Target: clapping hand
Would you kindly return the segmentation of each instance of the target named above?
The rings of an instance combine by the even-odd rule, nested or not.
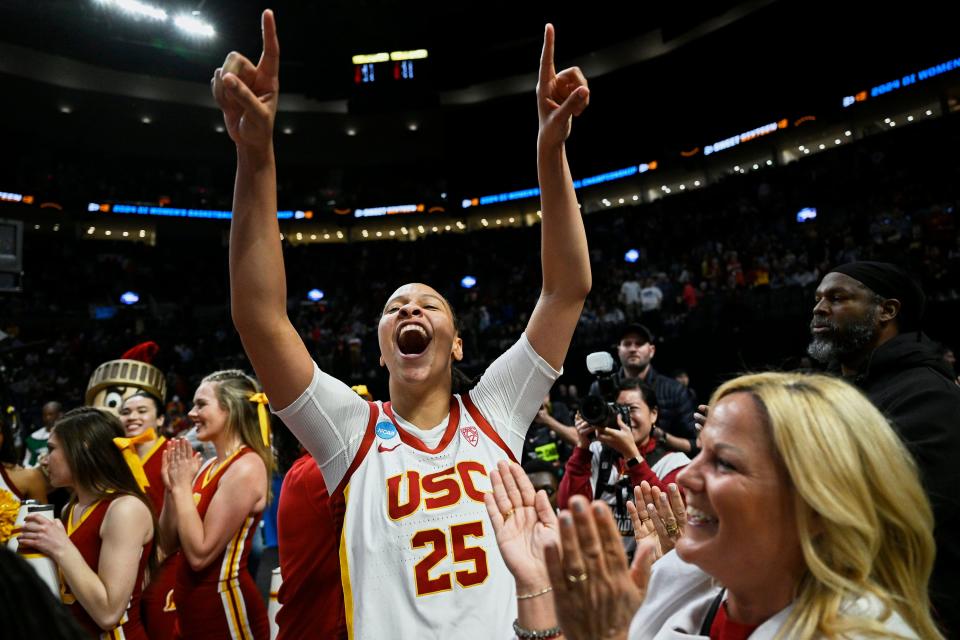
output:
[[[543,548],[549,543],[556,544],[558,537],[557,517],[544,490],[536,493],[521,465],[500,460],[497,470],[491,471],[490,475],[493,492],[484,496],[485,503],[503,559],[516,580],[518,590],[525,593],[540,591],[549,584]]]
[[[169,442],[163,453],[161,472],[166,489],[170,491],[177,489],[186,489],[192,491],[193,482],[200,467],[200,456],[194,452],[189,442],[182,437]]]
[[[651,536],[656,536],[657,544],[652,546],[654,555],[658,558],[674,548],[677,541],[682,536],[686,526],[686,512],[684,503],[676,484],[670,483],[668,493],[664,493],[657,487],[652,487],[644,480],[640,485],[634,488],[635,504],[628,501],[627,508],[633,522],[635,535],[638,545],[652,545]]]
[[[573,496],[570,501],[572,512],[562,512],[560,519],[560,545],[551,545],[546,548],[547,565],[555,599],[557,615],[565,636],[573,640],[594,640],[598,638],[626,638],[630,621],[644,599],[653,560],[652,550],[648,547],[638,550],[632,566],[628,567],[619,532],[608,505],[598,500],[590,504],[583,496]]]

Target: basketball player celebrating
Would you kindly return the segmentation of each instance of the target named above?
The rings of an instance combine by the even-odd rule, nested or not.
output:
[[[451,394],[452,364],[464,356],[450,304],[430,286],[414,283],[399,287],[385,303],[378,330],[381,364],[389,370],[390,403],[366,403],[345,385],[319,370],[287,317],[285,276],[276,213],[276,173],[271,134],[277,106],[279,49],[273,13],[263,13],[263,53],[257,66],[234,52],[214,75],[212,88],[239,156],[229,252],[233,319],[247,353],[279,414],[319,463],[332,500],[341,500],[340,549],[345,614],[350,638],[485,638],[507,636],[517,611],[515,588],[501,557],[482,500],[490,486],[488,472],[498,461],[519,456],[527,429],[561,367],[591,282],[587,244],[564,149],[572,118],[586,109],[589,93],[583,75],[575,67],[556,74],[553,62],[554,30],[546,26],[537,93],[539,112],[538,171],[542,202],[542,291],[523,336],[491,365],[470,394]]]

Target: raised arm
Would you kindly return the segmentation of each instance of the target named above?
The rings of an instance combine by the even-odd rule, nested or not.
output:
[[[543,284],[541,294],[526,329],[527,337],[537,353],[557,370],[562,366],[575,328],[592,283],[586,237],[563,144],[570,133],[573,116],[581,115],[590,100],[586,80],[579,68],[573,67],[556,74],[554,63],[554,28],[548,24],[545,29],[537,92],[540,125],[537,146],[538,176],[541,193],[542,225],[541,231]]]
[[[237,149],[237,166],[229,251],[232,317],[247,354],[274,407],[285,407],[298,397],[311,381],[313,373],[312,360],[300,337],[288,319],[286,308],[286,283],[277,213],[276,190],[276,169],[272,137],[279,92],[279,45],[273,11],[265,10],[262,17],[263,51],[257,66],[239,53],[231,52],[212,78],[213,94],[223,113],[227,130]]]

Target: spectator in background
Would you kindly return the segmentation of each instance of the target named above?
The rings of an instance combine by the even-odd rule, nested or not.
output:
[[[700,295],[697,289],[692,282],[688,280],[684,284],[682,290],[681,297],[687,311],[691,311],[697,307]]]
[[[41,504],[45,504],[47,496],[47,483],[45,478],[39,470],[26,468],[18,465],[19,458],[15,446],[13,431],[7,421],[0,414],[0,498],[5,498],[9,501],[12,496],[7,495],[8,491],[17,502],[29,499],[35,500]],[[3,533],[0,533],[0,540],[4,539]]]
[[[570,418],[569,422],[573,422],[573,416],[579,411],[580,405],[580,395],[577,386],[573,384],[568,384],[566,387],[565,403],[568,409]]]
[[[620,308],[614,305],[610,307],[600,306],[600,322],[607,325],[621,326],[626,320],[626,316]]]
[[[689,374],[686,369],[679,368],[674,371],[673,378],[684,387],[690,400],[692,406],[696,407],[698,405],[696,392],[690,387],[690,379]]]
[[[179,397],[175,395],[166,405],[165,412],[165,419],[161,427],[161,434],[169,439],[175,438],[191,429],[192,425],[186,414],[186,409]]]
[[[63,414],[62,405],[57,401],[50,401],[43,405],[41,416],[42,420],[42,426],[27,437],[25,443],[25,455],[23,465],[28,468],[38,466],[42,458],[48,454],[48,442],[50,431]]]
[[[554,396],[550,402],[550,414],[560,422],[565,425],[572,425],[575,411],[572,407],[577,404],[577,399],[570,400],[568,386],[561,384],[556,384]]]
[[[596,499],[604,501],[611,507],[623,539],[624,546],[631,555],[635,545],[633,525],[625,504],[633,497],[634,487],[645,481],[667,494],[669,484],[676,481],[676,475],[691,461],[685,454],[672,452],[651,433],[658,418],[658,403],[656,394],[651,387],[634,378],[621,381],[617,403],[628,408],[631,422],[626,424],[617,416],[618,428],[597,428],[580,419],[576,425],[579,438],[577,446],[566,465],[559,492],[558,505],[567,509],[570,498],[580,494],[589,500]]]
[[[954,352],[947,344],[940,344],[938,350],[943,360],[946,364],[950,372],[955,376],[955,380],[960,384],[960,376],[957,371],[956,364],[957,360]]]
[[[655,325],[659,323],[660,314],[664,296],[663,291],[656,284],[652,278],[646,278],[644,282],[644,286],[640,293],[641,299],[641,307],[645,322],[653,322]]]
[[[548,498],[551,506],[556,512],[559,483],[557,469],[549,463],[537,460],[526,461],[522,466],[528,477],[535,491],[544,491]]]
[[[619,300],[625,307],[627,317],[631,321],[635,321],[639,315],[641,298],[641,291],[642,287],[633,274],[629,274],[621,285],[619,295]]]
[[[614,374],[614,382],[618,385],[624,380],[634,378],[639,379],[653,388],[659,403],[658,425],[671,435],[695,441],[697,435],[693,417],[695,405],[692,404],[685,388],[679,382],[656,371],[651,364],[656,352],[653,334],[648,328],[640,324],[630,324],[623,328],[618,345],[618,357],[621,364],[620,370]],[[590,394],[599,395],[599,386],[595,381],[590,390]]]
[[[727,286],[731,289],[744,287],[745,282],[745,278],[742,266],[737,251],[730,251],[728,255],[726,267],[727,281]]]
[[[916,460],[934,511],[937,555],[930,587],[935,610],[948,635],[960,633],[960,577],[954,569],[960,562],[960,500],[957,493],[958,476],[956,468],[960,453],[960,392],[954,376],[933,342],[921,332],[925,300],[924,293],[906,271],[890,263],[864,261],[841,265],[826,275],[817,288],[811,324],[812,338],[808,351],[816,359],[833,367],[862,390],[878,409],[888,417]]]
[[[534,425],[527,434],[527,442],[530,443],[535,434],[546,431],[549,435],[548,440],[555,442],[560,441],[572,447],[577,446],[577,430],[572,426],[564,423],[556,419],[553,414],[553,403],[547,395],[533,420]],[[544,456],[536,456],[543,459]],[[552,457],[551,461],[557,459]]]
[[[548,394],[544,400],[543,404],[535,417],[531,426],[527,433],[522,457],[522,461],[537,460],[549,463],[556,467],[562,465],[569,457],[572,448],[576,446],[578,441],[576,429],[572,426],[563,423],[553,416],[553,405]]]

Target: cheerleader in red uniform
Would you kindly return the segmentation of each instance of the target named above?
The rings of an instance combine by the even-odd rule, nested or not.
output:
[[[37,515],[27,516],[20,543],[48,556],[56,562],[61,574],[61,599],[78,621],[94,638],[146,640],[147,636],[140,620],[140,592],[147,564],[151,563],[155,521],[142,488],[144,477],[133,444],[127,439],[117,418],[99,409],[84,407],[70,411],[56,424],[50,436],[48,467],[52,486],[72,488],[73,494],[62,515],[63,522],[49,520]]]
[[[124,400],[119,412],[120,419],[128,438],[133,439],[148,483],[146,493],[158,518],[162,509],[165,490],[162,474],[162,453],[167,440],[159,432],[165,422],[161,400],[147,391],[138,391]],[[161,559],[160,567],[149,576],[141,598],[142,621],[148,636],[159,640],[173,637],[176,617],[173,593],[177,562],[180,554],[175,554]]]
[[[246,565],[260,518],[269,500],[268,478],[274,464],[269,444],[267,400],[253,379],[237,370],[218,372],[207,376],[196,391],[189,417],[196,426],[198,439],[214,444],[216,456],[201,467],[188,442],[180,439],[169,443],[163,455],[163,475],[167,491],[161,516],[161,541],[167,554],[180,549],[183,557],[178,565],[174,594],[178,620],[176,637],[185,639],[222,640],[269,640],[269,627],[266,609]]]
[[[162,475],[162,451],[167,440],[159,432],[163,425],[164,419],[161,400],[155,396],[145,391],[138,391],[131,396],[125,399],[119,411],[120,420],[127,437],[135,441],[136,449],[148,482],[146,493],[158,515],[162,509],[165,490]]]

